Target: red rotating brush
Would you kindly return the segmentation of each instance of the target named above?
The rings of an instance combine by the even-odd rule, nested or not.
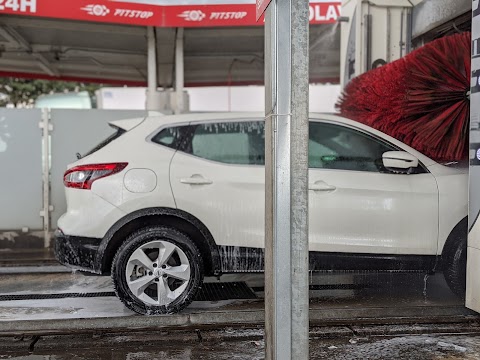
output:
[[[467,32],[441,38],[431,42],[400,59],[356,77],[346,87],[336,106],[342,115],[373,127],[403,142],[439,162],[466,160],[468,152],[469,103],[471,47],[471,34]]]

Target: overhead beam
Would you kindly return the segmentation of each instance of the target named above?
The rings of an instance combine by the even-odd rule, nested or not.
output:
[[[127,79],[119,80],[118,77],[110,78],[104,74],[102,74],[103,78],[96,78],[85,76],[67,76],[63,75],[59,77],[55,77],[42,73],[35,73],[17,72],[12,69],[12,71],[0,71],[0,77],[12,77],[30,79],[58,80],[75,82],[96,83],[116,85],[123,86],[142,87],[146,86],[146,82],[144,81],[131,80]]]
[[[243,37],[247,37],[251,40],[252,37],[256,37],[260,39],[264,39],[264,29],[261,27],[256,26],[252,27],[247,27],[223,28],[220,34],[218,28],[196,28],[186,29],[185,36],[187,39],[194,38],[214,38],[216,39],[224,37],[234,37],[238,38]]]
[[[264,62],[263,53],[191,53],[187,54],[184,54],[185,58],[220,58],[228,58],[232,59],[243,58],[247,58],[249,59],[254,58],[262,62],[263,63]]]
[[[54,76],[60,76],[60,73],[55,69],[52,66],[46,58],[42,55],[38,53],[32,53],[32,55],[37,61],[38,66],[46,73],[49,75]]]
[[[50,29],[79,32],[85,32],[108,33],[123,35],[137,35],[142,37],[145,36],[145,28],[127,25],[121,26],[122,25],[105,24],[80,22],[64,20],[36,19],[29,17],[17,17],[10,15],[0,16],[0,24],[18,27],[24,27],[44,29]]]
[[[51,76],[59,76],[60,74],[41,53],[35,52],[33,51],[32,47],[28,41],[12,27],[8,25],[4,25],[1,29],[8,34],[18,43],[19,47],[24,50],[37,60],[37,65],[46,73]]]
[[[142,51],[132,52],[134,51],[116,50],[112,49],[94,48],[87,48],[85,47],[73,48],[69,46],[57,46],[41,44],[30,44],[33,52],[56,52],[62,55],[67,56],[84,56],[86,55],[102,57],[109,56],[120,56],[122,60],[126,57],[136,57],[139,61],[144,62],[146,57],[146,53]]]

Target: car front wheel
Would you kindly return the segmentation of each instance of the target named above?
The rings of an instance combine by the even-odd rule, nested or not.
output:
[[[112,264],[112,277],[116,294],[126,307],[138,313],[146,315],[176,313],[182,310],[191,303],[203,280],[203,262],[199,250],[189,237],[175,229],[162,226],[152,226],[141,229],[129,236],[117,252]]]

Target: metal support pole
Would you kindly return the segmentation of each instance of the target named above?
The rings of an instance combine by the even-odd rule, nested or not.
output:
[[[159,99],[157,92],[157,72],[156,49],[156,39],[154,27],[147,27],[147,42],[148,50],[147,48],[148,61],[147,65],[148,77],[148,83],[146,105],[146,110],[157,110],[160,108]]]
[[[480,282],[478,278],[478,270],[480,266],[480,187],[479,183],[480,177],[480,159],[478,156],[480,149],[480,48],[480,3],[477,1],[472,1],[472,30],[471,32],[472,40],[471,79],[470,98],[470,132],[469,136],[470,140],[469,193],[469,227],[466,270],[466,307],[480,313]]]
[[[266,166],[265,261],[266,359],[287,359],[304,360],[308,359],[308,183],[308,63],[308,17],[309,13],[308,0],[273,0],[267,10],[265,29],[266,141]]]
[[[175,114],[180,114],[184,109],[183,93],[184,81],[184,29],[178,27],[176,37],[175,60],[175,81],[176,99],[175,108],[174,110]]]
[[[50,122],[50,110],[46,108],[42,108],[42,119],[38,126],[42,129],[43,151],[42,177],[43,179],[43,209],[40,213],[43,218],[44,242],[44,247],[49,249],[51,241],[50,230],[51,232],[50,215],[50,211],[54,209],[50,204],[50,147],[49,140],[50,132],[53,128]]]

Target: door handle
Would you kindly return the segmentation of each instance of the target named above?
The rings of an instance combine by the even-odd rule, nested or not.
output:
[[[309,190],[318,191],[322,191],[327,192],[336,190],[336,187],[328,184],[326,182],[319,180],[321,181],[317,181],[314,183],[309,185]]]
[[[212,180],[204,178],[200,175],[193,175],[189,178],[182,178],[181,177],[180,182],[184,184],[195,185],[206,185],[211,184],[214,182]]]

